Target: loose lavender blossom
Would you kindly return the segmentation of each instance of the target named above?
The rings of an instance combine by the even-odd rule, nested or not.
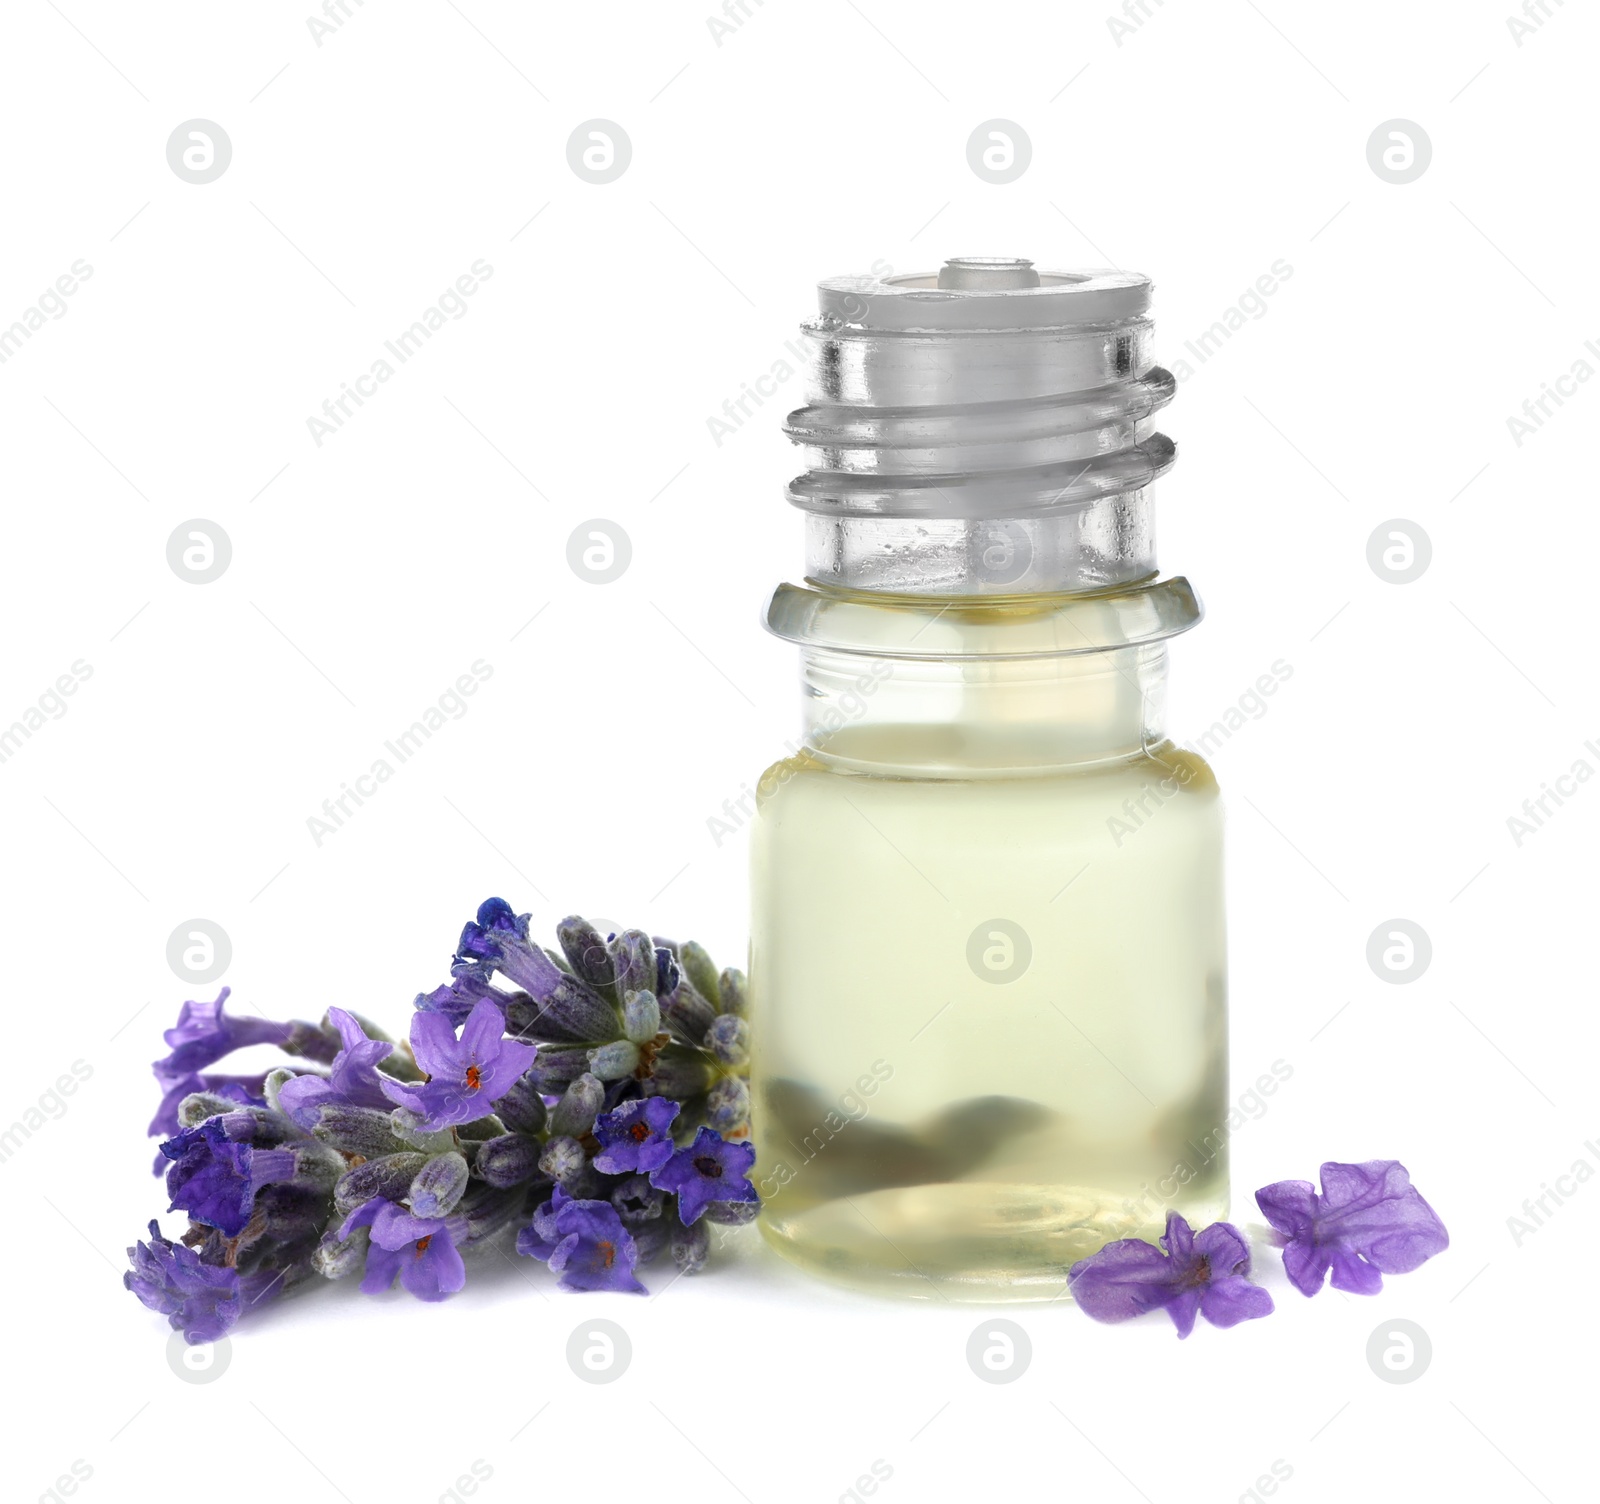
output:
[[[386,1109],[392,1105],[383,1092],[378,1066],[392,1055],[395,1047],[389,1041],[369,1038],[360,1021],[342,1008],[330,1007],[327,1018],[340,1037],[342,1047],[332,1061],[328,1077],[304,1073],[285,1083],[279,1089],[279,1106],[300,1126],[309,1130],[317,1124],[322,1106],[330,1104]]]
[[[1249,1247],[1239,1230],[1226,1222],[1215,1223],[1196,1233],[1179,1213],[1169,1210],[1160,1248],[1141,1239],[1125,1239],[1111,1243],[1092,1256],[1074,1264],[1069,1272],[1069,1287],[1080,1308],[1095,1321],[1116,1323],[1159,1308],[1168,1311],[1181,1339],[1190,1336],[1198,1314],[1220,1328],[1269,1314],[1274,1309],[1270,1293],[1245,1278],[1250,1266]]]
[[[594,1167],[608,1174],[649,1173],[665,1165],[675,1152],[671,1132],[673,1121],[680,1113],[680,1103],[655,1097],[625,1103],[615,1111],[601,1115],[595,1122],[594,1133],[601,1148],[594,1158]]]
[[[726,1142],[713,1130],[701,1127],[692,1145],[673,1154],[666,1164],[651,1174],[652,1185],[677,1195],[680,1218],[685,1225],[697,1222],[710,1203],[727,1201],[750,1202],[758,1200],[757,1193],[746,1174],[755,1161],[754,1147],[746,1143]]]
[[[162,1236],[154,1218],[149,1225],[149,1244],[141,1241],[127,1251],[132,1268],[123,1276],[124,1284],[148,1308],[168,1317],[173,1330],[181,1331],[190,1344],[215,1342],[233,1326],[241,1311],[240,1278],[235,1268],[203,1263],[200,1256],[188,1247],[170,1242]]]
[[[436,1131],[489,1115],[493,1100],[508,1092],[534,1060],[535,1047],[504,1038],[504,1017],[494,1003],[485,999],[475,1004],[458,1039],[446,1016],[433,1012],[415,1012],[410,1033],[413,1055],[431,1079],[419,1086],[382,1078],[380,1087],[388,1099],[418,1115],[420,1131]]]
[[[440,1301],[465,1286],[465,1265],[457,1248],[450,1219],[417,1217],[405,1208],[387,1200],[375,1199],[364,1204],[348,1217],[338,1231],[339,1239],[348,1240],[357,1228],[368,1227],[370,1238],[361,1290],[367,1294],[382,1293],[392,1288],[397,1277],[409,1294],[426,1301]]]
[[[1448,1246],[1448,1234],[1440,1218],[1411,1184],[1407,1169],[1396,1160],[1378,1160],[1359,1164],[1326,1162],[1320,1167],[1321,1194],[1307,1181],[1283,1181],[1258,1189],[1255,1199],[1263,1214],[1283,1238],[1283,1265],[1292,1283],[1307,1297],[1320,1291],[1331,1268],[1333,1287],[1353,1293],[1374,1294],[1382,1288],[1382,1275],[1409,1272]]]

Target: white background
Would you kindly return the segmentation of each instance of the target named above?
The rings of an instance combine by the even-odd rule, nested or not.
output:
[[[15,0],[5,6],[0,324],[20,317],[79,258],[93,274],[0,368],[7,548],[0,724],[19,717],[79,659],[93,674],[0,768],[9,999],[3,1121],[19,1120],[77,1060],[91,1078],[4,1162],[7,1353],[29,1413],[5,1456],[5,1497],[33,1501],[79,1461],[82,1498],[209,1497],[436,1501],[481,1460],[484,1500],[627,1487],[664,1499],[836,1500],[880,1459],[885,1499],[999,1498],[1017,1479],[1095,1499],[1234,1500],[1281,1460],[1283,1499],[1580,1498],[1592,1418],[1594,1182],[1517,1241],[1506,1221],[1579,1158],[1600,1166],[1592,953],[1597,785],[1586,783],[1518,846],[1506,821],[1600,739],[1585,568],[1594,551],[1591,382],[1518,445],[1505,421],[1600,341],[1593,273],[1593,14],[1568,4],[1516,42],[1501,4],[1168,3],[1116,40],[1098,5],[937,6],[900,0],[766,0],[717,44],[702,4],[355,3],[319,47],[301,5]],[[963,1356],[981,1310],[886,1306],[804,1281],[744,1234],[696,1281],[651,1274],[654,1299],[564,1296],[532,1261],[475,1268],[465,1294],[439,1307],[318,1287],[241,1325],[220,1379],[187,1386],[167,1367],[165,1325],[121,1290],[122,1251],[166,1200],[149,1174],[150,1061],[189,988],[166,965],[168,934],[195,916],[226,929],[236,999],[278,1018],[344,1004],[404,1027],[412,994],[443,979],[458,928],[484,895],[504,893],[543,930],[573,909],[704,941],[726,965],[747,939],[743,833],[717,845],[706,823],[774,758],[797,724],[793,653],[757,627],[767,588],[800,572],[800,521],[778,492],[798,464],[778,430],[796,380],[718,446],[706,420],[784,356],[819,276],[987,253],[1150,272],[1166,365],[1281,258],[1293,275],[1181,389],[1165,423],[1182,457],[1160,492],[1162,564],[1195,580],[1210,616],[1175,652],[1172,731],[1192,739],[1282,657],[1293,678],[1214,758],[1228,798],[1234,1095],[1279,1057],[1294,1076],[1235,1140],[1235,1216],[1252,1220],[1251,1190],[1333,1159],[1400,1157],[1452,1230],[1451,1250],[1374,1298],[1298,1296],[1266,1258],[1274,1317],[1179,1344],[1165,1319],[1100,1329],[1066,1306],[1018,1311],[1034,1356],[1015,1383],[981,1384]],[[494,670],[468,709],[320,846],[306,823],[479,658]],[[318,447],[306,423],[480,257],[493,274],[415,360]],[[573,1327],[598,1314],[625,1324],[634,1362],[608,1389],[580,1384],[562,1357]],[[565,562],[572,529],[598,516],[627,530],[633,564],[613,585],[584,583]],[[968,168],[967,137],[994,116],[1020,123],[1033,143],[1029,171],[997,187]],[[568,168],[567,137],[595,116],[621,123],[634,147],[628,171],[600,187]],[[1425,1329],[1434,1355],[1414,1383],[1380,1383],[1364,1356],[1373,1329],[1401,1317]],[[220,123],[233,143],[229,170],[201,186],[168,168],[167,137],[194,117]],[[1396,916],[1427,930],[1432,966],[1402,987],[1368,968],[1368,935]],[[1368,567],[1368,535],[1394,517],[1427,531],[1432,565],[1403,587]],[[1367,165],[1373,128],[1400,116],[1432,138],[1429,170],[1396,186]],[[228,571],[196,586],[167,565],[168,535],[197,517],[231,538]]]

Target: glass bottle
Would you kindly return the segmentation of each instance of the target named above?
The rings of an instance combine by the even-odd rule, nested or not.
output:
[[[1197,623],[1202,608],[1185,580],[1156,575],[1151,482],[1172,465],[1173,446],[1153,425],[1175,382],[1149,359],[1148,279],[1124,272],[1040,273],[1026,260],[958,258],[935,275],[836,279],[819,284],[820,317],[802,327],[810,361],[806,404],[787,423],[810,466],[788,491],[806,517],[806,583],[779,585],[768,606],[768,628],[801,648],[804,742],[760,778],[752,840],[752,1108],[764,1236],[802,1268],[865,1288],[975,1300],[1057,1298],[1071,1264],[1118,1236],[1159,1237],[1169,1206],[1199,1225],[1226,1214],[1226,1010],[1220,800],[1210,767],[1162,733],[1167,639]]]

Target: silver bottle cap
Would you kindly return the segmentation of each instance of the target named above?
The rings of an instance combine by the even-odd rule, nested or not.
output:
[[[1173,397],[1174,379],[1150,360],[1149,279],[1123,271],[1044,272],[1021,258],[960,257],[933,274],[831,278],[819,284],[819,317],[804,326],[807,404],[789,416],[785,431],[804,452],[808,468],[787,489],[790,501],[807,513],[807,574],[815,582],[854,590],[957,596],[1088,591],[1146,578],[1155,571],[1153,504],[1147,488],[1173,462],[1174,446],[1155,429],[1155,414]]]

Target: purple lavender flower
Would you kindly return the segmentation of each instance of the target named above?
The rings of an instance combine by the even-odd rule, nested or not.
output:
[[[746,1176],[756,1157],[753,1146],[744,1142],[728,1143],[712,1129],[701,1127],[692,1145],[673,1154],[663,1166],[652,1173],[649,1179],[657,1188],[677,1194],[680,1219],[686,1225],[696,1223],[710,1202],[731,1201],[750,1202],[758,1199],[756,1190]]]
[[[296,1022],[276,1022],[257,1017],[233,1018],[226,1013],[225,1004],[231,990],[225,985],[211,1002],[184,1001],[176,1025],[163,1035],[171,1053],[151,1066],[163,1092],[163,1099],[149,1128],[149,1134],[169,1136],[180,1129],[176,1110],[185,1096],[241,1079],[246,1089],[251,1078],[206,1077],[200,1073],[238,1049],[260,1044],[282,1045],[315,1030],[309,1025]]]
[[[1361,1164],[1325,1163],[1320,1167],[1321,1194],[1307,1181],[1286,1181],[1263,1187],[1256,1194],[1257,1203],[1270,1224],[1284,1237],[1283,1264],[1292,1283],[1307,1297],[1319,1291],[1331,1266],[1333,1287],[1354,1293],[1371,1294],[1381,1290],[1382,1275],[1409,1272],[1448,1246],[1448,1234],[1437,1214],[1411,1184],[1406,1168],[1395,1160],[1376,1160]]]
[[[670,1127],[680,1111],[680,1103],[663,1098],[653,1097],[626,1102],[615,1110],[598,1117],[594,1124],[594,1133],[601,1147],[594,1159],[594,1167],[607,1174],[646,1173],[659,1169],[672,1157],[674,1150]]]
[[[493,986],[491,968],[481,961],[463,960],[452,965],[452,981],[427,993],[417,995],[414,1005],[418,1011],[438,1012],[446,1016],[453,1027],[459,1028],[478,1001],[487,998],[503,1011],[511,1000],[524,995],[507,993]]]
[[[648,1293],[635,1274],[639,1254],[633,1236],[625,1228],[615,1208],[605,1201],[574,1199],[558,1186],[549,1201],[536,1212],[533,1224],[518,1235],[517,1252],[544,1260],[561,1275],[561,1287],[576,1291],[606,1290],[635,1293]]]
[[[1158,1308],[1169,1311],[1181,1339],[1189,1336],[1200,1313],[1214,1326],[1225,1327],[1269,1314],[1274,1308],[1269,1292],[1245,1279],[1250,1263],[1248,1244],[1236,1228],[1225,1222],[1214,1223],[1196,1234],[1179,1212],[1169,1210],[1161,1248],[1137,1238],[1112,1242],[1095,1254],[1074,1264],[1069,1272],[1069,1290],[1087,1315],[1101,1322],[1119,1322]]]
[[[511,981],[539,999],[547,997],[564,975],[546,953],[529,939],[529,915],[516,916],[504,899],[490,898],[480,905],[475,922],[470,921],[464,926],[457,949],[457,960],[482,962],[486,971],[500,971]]]
[[[235,1269],[203,1262],[192,1249],[163,1238],[154,1218],[149,1225],[150,1243],[140,1241],[127,1250],[131,1268],[123,1277],[125,1286],[149,1309],[168,1317],[173,1330],[181,1331],[189,1344],[215,1342],[236,1323],[242,1307],[239,1275]]]
[[[255,1146],[250,1140],[256,1129],[256,1117],[248,1111],[215,1116],[161,1144],[161,1151],[172,1163],[166,1178],[171,1210],[184,1210],[195,1220],[215,1227],[230,1238],[242,1233],[250,1222],[257,1193],[266,1185],[291,1181],[297,1174],[297,1155],[293,1149]]]
[[[361,1290],[371,1295],[391,1290],[397,1276],[409,1294],[426,1301],[440,1301],[465,1286],[465,1267],[448,1219],[418,1217],[393,1202],[379,1198],[363,1204],[348,1217],[337,1233],[340,1240],[348,1239],[357,1228],[367,1226],[371,1232]]]
[[[503,1034],[504,1020],[497,1006],[489,1000],[479,1000],[468,1017],[459,1040],[445,1015],[436,1012],[414,1013],[409,1038],[418,1064],[431,1078],[421,1086],[380,1078],[381,1088],[389,1100],[417,1114],[422,1131],[433,1131],[488,1115],[494,1100],[507,1093],[532,1063],[536,1047],[505,1039]]]
[[[331,1007],[327,1013],[343,1044],[332,1063],[329,1077],[308,1074],[295,1077],[279,1089],[280,1108],[305,1130],[316,1126],[322,1106],[331,1104],[386,1109],[392,1105],[383,1091],[377,1065],[392,1054],[395,1046],[386,1041],[369,1039],[359,1020],[341,1008]]]

